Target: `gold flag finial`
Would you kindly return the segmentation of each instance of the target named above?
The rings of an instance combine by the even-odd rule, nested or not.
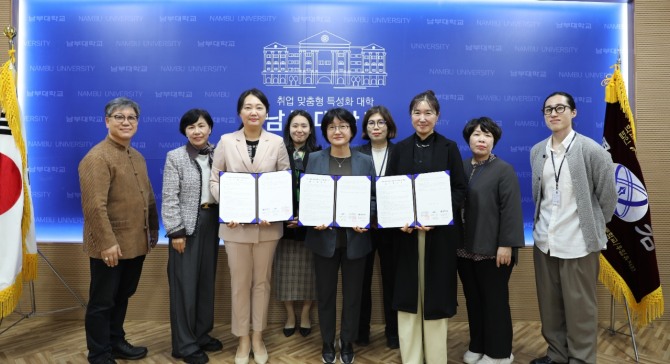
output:
[[[17,33],[15,28],[13,26],[9,25],[4,28],[3,32],[7,38],[9,43],[9,48],[8,52],[11,62],[13,63],[15,62],[15,58],[14,39],[15,38]]]
[[[16,30],[13,26],[9,25],[10,26],[6,26],[3,31],[5,35],[8,39],[10,43],[13,43],[13,40],[16,36]]]

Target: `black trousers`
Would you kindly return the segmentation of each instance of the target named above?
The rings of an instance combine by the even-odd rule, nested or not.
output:
[[[397,311],[392,308],[396,269],[396,253],[391,238],[389,230],[385,230],[371,229],[372,250],[366,258],[366,263],[365,274],[363,280],[363,286],[359,325],[358,332],[360,337],[367,337],[370,333],[370,325],[372,309],[372,296],[371,292],[373,271],[376,251],[379,255],[383,294],[383,303],[385,323],[385,334],[387,338],[392,337],[398,337]]]
[[[458,257],[458,270],[466,300],[470,333],[470,339],[469,350],[475,353],[481,353],[495,359],[509,358],[512,347],[513,332],[509,301],[508,283],[513,267],[512,265],[502,265],[496,268],[496,259],[490,259],[478,261]]]
[[[338,280],[340,268],[342,272],[342,304],[340,338],[345,342],[352,342],[357,339],[363,277],[365,269],[365,257],[353,260],[347,259],[347,248],[336,248],[333,257],[327,258],[314,253],[315,272],[317,285],[318,309],[321,335],[324,342],[333,343],[335,339],[336,323],[336,308]]]
[[[85,320],[85,327],[89,362],[93,362],[111,354],[112,345],[119,344],[125,337],[125,332],[123,328],[129,299],[136,291],[140,278],[145,256],[140,256],[132,259],[121,259],[116,267],[108,267],[102,259],[90,258],[90,279],[89,300],[86,311]]]
[[[172,345],[172,355],[184,357],[190,355],[197,351],[210,340],[209,332],[213,329],[214,317],[215,280],[219,247],[218,228],[218,208],[201,209],[199,213],[198,224],[195,234],[187,237],[184,253],[177,252],[170,243],[167,272],[170,291],[170,318]]]

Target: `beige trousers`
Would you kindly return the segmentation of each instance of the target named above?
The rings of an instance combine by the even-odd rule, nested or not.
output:
[[[404,364],[423,364],[425,355],[425,364],[447,363],[447,341],[448,319],[428,320],[423,320],[424,278],[425,236],[425,231],[419,231],[418,236],[419,262],[418,266],[419,272],[419,289],[417,309],[417,314],[398,311],[398,329],[402,362]]]
[[[273,258],[278,241],[271,241],[255,243],[240,243],[225,241],[225,246],[230,271],[231,283],[232,311],[231,333],[236,336],[248,336],[251,329],[256,332],[262,332],[267,326],[268,309],[271,293],[271,278]]]

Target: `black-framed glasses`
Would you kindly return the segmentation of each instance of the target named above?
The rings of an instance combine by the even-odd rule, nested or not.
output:
[[[543,107],[542,112],[546,115],[551,115],[554,110],[559,114],[563,114],[564,113],[566,109],[570,109],[570,106],[560,104],[553,107],[549,106]]]
[[[380,128],[382,128],[387,125],[387,122],[385,120],[381,119],[382,120],[368,120],[367,125],[369,127],[373,128],[376,126]]]
[[[121,114],[117,114],[109,116],[112,118],[118,123],[122,123],[127,120],[129,123],[134,124],[138,122],[138,116],[134,115],[125,116]]]

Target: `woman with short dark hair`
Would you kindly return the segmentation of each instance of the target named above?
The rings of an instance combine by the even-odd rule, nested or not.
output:
[[[362,288],[362,282],[365,269],[366,255],[371,251],[369,231],[363,227],[343,228],[321,225],[308,230],[305,241],[306,246],[314,253],[318,300],[318,311],[323,343],[322,350],[322,362],[327,363],[335,363],[336,359],[335,345],[336,337],[336,301],[339,271],[342,270],[342,307],[340,341],[340,361],[345,364],[350,364],[354,362],[353,342],[357,339]],[[348,176],[375,176],[374,166],[371,158],[350,148],[350,143],[356,133],[356,119],[347,109],[335,108],[326,112],[322,119],[321,128],[322,133],[331,146],[327,149],[310,154],[306,173],[314,174]],[[371,210],[375,204],[371,200]]]
[[[512,322],[509,304],[509,293],[508,284],[516,257],[518,248],[524,246],[523,221],[520,189],[517,176],[512,166],[492,153],[493,149],[502,136],[502,130],[495,121],[487,117],[471,119],[464,127],[463,136],[473,155],[463,161],[465,172],[468,177],[468,191],[462,214],[464,229],[464,247],[457,250],[458,260],[458,269],[466,301],[470,336],[469,348],[462,359],[466,363],[493,364],[491,363],[510,364],[515,360],[512,351]]]
[[[170,319],[172,338],[172,355],[192,364],[200,364],[208,362],[206,351],[222,350],[222,343],[208,334],[213,330],[214,312],[215,280],[219,243],[217,234],[218,226],[218,207],[209,189],[209,178],[211,169],[213,146],[208,140],[213,128],[213,121],[209,113],[202,109],[190,109],[181,117],[179,131],[188,139],[185,145],[168,152],[163,173],[162,208],[161,213],[169,241],[168,260],[168,280],[170,291]]]
[[[371,291],[375,252],[378,252],[381,271],[383,294],[383,307],[384,311],[386,344],[390,349],[398,349],[399,343],[397,325],[397,311],[392,308],[395,274],[395,257],[391,233],[386,229],[378,229],[374,220],[371,232],[372,250],[366,258],[366,269],[363,284],[362,301],[357,344],[366,347],[370,341],[370,325],[372,309],[372,296]],[[387,168],[389,158],[393,151],[395,144],[390,141],[396,136],[397,128],[389,110],[384,105],[376,105],[367,110],[362,120],[362,139],[370,141],[356,149],[362,153],[372,156],[375,168],[376,176],[384,176]]]

